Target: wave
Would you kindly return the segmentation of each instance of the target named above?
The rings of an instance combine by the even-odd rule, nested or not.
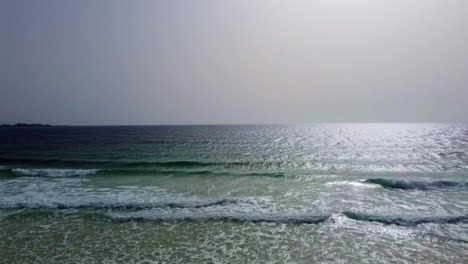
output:
[[[182,221],[187,222],[220,221],[243,222],[252,222],[256,223],[259,222],[274,223],[297,224],[319,224],[326,221],[331,217],[328,215],[301,214],[291,215],[279,213],[263,213],[251,214],[223,211],[225,212],[205,212],[201,213],[185,212],[181,212],[170,214],[163,214],[151,212],[119,213],[112,212],[104,214],[114,221],[124,222],[129,221],[145,221],[168,222],[178,222]]]
[[[0,210],[19,210],[24,213],[39,211],[53,212],[70,210],[76,214],[78,210],[84,213],[98,213],[103,214],[115,221],[202,221],[215,220],[245,222],[265,222],[299,224],[316,224],[324,222],[331,218],[332,222],[334,215],[324,214],[310,208],[306,210],[278,210],[274,207],[255,199],[235,198],[227,198],[215,200],[185,199],[165,199],[157,201],[147,201],[135,199],[128,199],[124,201],[116,201],[112,199],[96,197],[90,200],[61,199],[54,201],[44,199],[16,202],[17,199],[0,201]],[[448,216],[415,216],[404,217],[392,215],[375,215],[359,212],[346,211],[339,214],[349,219],[367,222],[375,222],[387,225],[393,225],[410,227],[422,224],[453,224],[468,223],[468,215]]]
[[[52,166],[66,166],[89,167],[89,166],[101,168],[113,168],[118,167],[123,168],[154,167],[177,168],[195,168],[215,166],[222,167],[248,167],[257,168],[280,167],[288,162],[260,161],[218,161],[211,162],[195,161],[121,161],[99,160],[81,160],[53,159],[31,158],[12,158],[0,157],[0,163],[11,165],[29,165]]]
[[[11,169],[12,173],[18,176],[26,176],[49,177],[63,177],[82,176],[92,174],[94,174],[99,170],[95,169],[41,169],[33,169],[17,168],[15,169]]]
[[[237,199],[222,199],[218,200],[201,202],[200,201],[178,202],[155,202],[151,203],[131,202],[118,203],[94,202],[63,203],[59,202],[22,202],[7,204],[0,203],[0,209],[37,209],[60,210],[72,209],[91,210],[98,210],[102,209],[111,210],[128,210],[132,211],[139,210],[143,210],[159,208],[188,208],[195,209],[219,206],[228,206],[244,204],[249,204],[249,200]]]
[[[376,222],[381,223],[387,225],[410,226],[416,226],[422,224],[431,224],[429,223],[438,224],[449,224],[468,223],[468,215],[457,216],[437,217],[418,217],[408,218],[388,216],[380,216],[367,214],[363,213],[353,212],[344,212],[343,214],[348,218],[355,220],[361,221],[372,222]]]
[[[208,161],[186,160],[153,161],[119,160],[56,159],[54,158],[18,158],[0,157],[0,164],[9,166],[51,168],[57,168],[106,169],[150,169],[183,170],[201,170],[206,171],[227,169],[248,170],[275,170],[273,171],[296,170],[308,173],[326,173],[337,174],[355,172],[353,173],[380,174],[388,172],[401,173],[414,173],[418,174],[430,171],[467,171],[468,167],[464,166],[456,166],[439,168],[424,165],[420,166],[413,164],[390,164],[374,165],[366,163],[362,164],[351,162],[341,162],[321,160],[279,161],[266,160],[236,161]]]
[[[9,212],[3,219],[25,215],[35,215],[39,213],[51,213],[94,214],[106,217],[113,221],[120,222],[137,221],[160,222],[194,222],[217,221],[246,222],[261,223],[308,224],[317,224],[324,223],[330,220],[334,223],[334,215],[328,214],[288,211],[283,212],[271,210],[240,210],[236,201],[220,200],[212,203],[198,204],[170,204],[152,205],[148,207],[141,205],[119,205],[109,206],[93,205],[92,207],[86,206],[70,206],[50,208],[38,207],[30,206],[26,208],[19,207],[13,208],[0,208],[1,209],[31,209],[26,211],[22,210],[14,212]],[[402,217],[379,215],[373,215],[364,213],[347,211],[342,213],[348,219],[365,222],[373,222],[387,225],[391,225],[407,227],[414,227],[423,224],[464,224],[468,223],[468,215],[452,216],[420,217]],[[72,209],[86,209],[88,210],[76,212]],[[65,211],[71,208],[72,211]],[[55,212],[53,209],[60,210]],[[105,211],[98,211],[101,209]]]
[[[0,210],[16,210],[20,214],[34,214],[41,212],[99,214],[118,222],[127,221],[183,222],[220,221],[249,222],[264,222],[298,224],[318,224],[326,221],[330,216],[310,212],[288,211],[278,211],[271,207],[263,207],[257,200],[239,199],[224,199],[208,201],[203,201],[195,199],[176,202],[156,202],[150,203],[129,201],[122,203],[109,201],[109,203],[96,201],[88,202],[84,202],[80,201],[64,203],[40,201],[38,202],[24,202],[0,203]]]
[[[43,168],[39,169],[25,168],[13,168],[13,169],[0,170],[0,175],[13,176],[26,176],[49,177],[67,177],[91,175],[112,176],[117,176],[122,175],[126,176],[135,175],[145,175],[168,176],[229,176],[271,177],[276,178],[281,177],[285,177],[285,173],[251,172],[253,173],[243,172],[215,171],[207,170],[189,170],[149,169],[65,169]]]
[[[30,165],[53,166],[91,166],[103,168],[116,167],[140,167],[153,166],[176,167],[198,167],[214,165],[223,163],[217,163],[209,162],[209,163],[194,161],[170,161],[166,162],[148,161],[121,161],[99,160],[85,160],[63,159],[54,159],[32,158],[10,158],[0,157],[0,163],[12,165]]]
[[[468,182],[443,181],[417,181],[397,180],[378,178],[373,179],[369,179],[365,181],[365,183],[376,184],[381,186],[385,188],[394,189],[411,190],[415,189],[416,190],[421,190],[444,189],[448,188],[463,189],[468,189]]]
[[[257,223],[273,223],[296,224],[318,224],[326,222],[331,216],[327,215],[301,214],[297,214],[285,215],[273,212],[267,213],[248,214],[244,213],[224,211],[202,212],[180,211],[175,213],[169,214],[159,211],[141,211],[128,213],[111,211],[112,212],[98,212],[84,211],[80,212],[72,211],[56,211],[56,212],[41,210],[33,210],[31,211],[23,211],[9,212],[0,220],[6,220],[10,219],[15,220],[24,217],[48,217],[51,215],[56,218],[59,215],[74,215],[78,214],[87,217],[93,217],[95,221],[96,217],[101,218],[106,221],[110,220],[116,222],[161,222],[168,223],[191,222],[224,221],[244,223],[246,222]]]
[[[153,169],[106,169],[104,170],[100,170],[96,173],[99,175],[149,175],[172,176],[191,176],[195,175],[202,176],[239,176],[262,177],[272,177],[274,178],[283,177],[287,176],[283,173],[277,172],[263,172],[254,172],[250,173],[246,172],[219,171],[205,170],[169,170],[165,169],[161,170]]]

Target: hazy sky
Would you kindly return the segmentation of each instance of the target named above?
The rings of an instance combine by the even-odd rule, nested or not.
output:
[[[286,0],[282,1],[266,0],[189,0],[185,1],[101,0],[1,0],[0,6],[0,123],[37,122],[56,124],[151,124],[370,122],[468,122],[468,0]]]

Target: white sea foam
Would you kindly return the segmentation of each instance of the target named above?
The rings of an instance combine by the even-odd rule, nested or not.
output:
[[[99,170],[95,169],[53,169],[49,168],[45,169],[33,169],[15,168],[17,169],[12,169],[12,172],[20,176],[27,176],[50,177],[63,177],[82,176],[96,173]]]
[[[328,182],[324,184],[327,186],[346,186],[362,188],[379,188],[380,186],[372,184],[365,183],[364,180],[359,180],[361,181],[338,181]]]
[[[21,177],[5,180],[0,183],[0,193],[4,194],[0,202],[0,210],[8,209],[13,210],[31,209],[58,210],[89,210],[103,213],[115,220],[123,221],[130,220],[173,221],[188,220],[192,221],[221,220],[294,223],[319,223],[325,220],[326,216],[315,208],[301,209],[280,206],[267,198],[257,197],[207,197],[191,196],[174,193],[158,187],[133,189],[132,186],[121,186],[113,190],[102,192],[92,188],[82,187],[83,178],[55,178],[48,181],[39,178],[29,177],[31,178]]]

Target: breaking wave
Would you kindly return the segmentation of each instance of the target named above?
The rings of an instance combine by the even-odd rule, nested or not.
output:
[[[333,219],[334,215],[310,212],[263,210],[254,211],[250,210],[240,210],[239,205],[230,205],[231,201],[220,201],[218,202],[195,205],[185,204],[171,204],[151,205],[151,207],[146,207],[142,205],[106,206],[93,205],[92,207],[81,207],[67,206],[64,208],[55,208],[60,210],[69,209],[89,209],[84,211],[55,211],[51,208],[46,208],[40,207],[34,208],[28,207],[28,211],[20,210],[15,213],[11,212],[6,215],[3,219],[7,219],[10,217],[20,217],[23,215],[52,212],[94,214],[103,216],[117,222],[138,221],[161,222],[193,222],[216,221],[249,222],[281,223],[288,224],[321,224]],[[378,223],[386,225],[391,225],[407,227],[412,227],[424,224],[464,224],[468,223],[468,215],[450,216],[428,216],[400,217],[388,215],[373,215],[365,213],[348,211],[342,213],[346,218],[357,221]],[[25,209],[20,207],[16,208],[5,208],[8,209]],[[97,209],[106,209],[102,211]]]
[[[199,201],[175,202],[153,202],[149,203],[135,202],[106,202],[100,201],[68,203],[58,202],[22,202],[6,204],[0,203],[0,209],[45,209],[52,210],[56,209],[60,210],[69,209],[96,210],[104,209],[109,210],[128,210],[132,211],[137,210],[144,210],[158,208],[188,208],[195,209],[218,206],[226,206],[240,204],[248,204],[249,200],[223,199],[220,200],[208,201],[203,202]]]
[[[422,224],[427,224],[431,223],[436,224],[449,224],[468,223],[468,215],[457,216],[435,217],[411,217],[405,218],[403,217],[385,216],[372,215],[364,213],[354,212],[344,212],[343,214],[347,217],[354,220],[370,222],[376,222],[381,223],[387,225],[410,226],[416,226]]]
[[[280,172],[250,172],[252,173],[246,172],[218,171],[206,170],[172,170],[142,169],[104,169],[106,170],[101,170],[96,174],[101,175],[151,175],[174,176],[190,176],[194,175],[203,176],[234,176],[271,177],[285,177],[286,175]]]
[[[208,161],[186,160],[169,160],[165,161],[157,160],[145,160],[141,161],[133,160],[107,160],[44,158],[16,158],[0,157],[0,164],[22,167],[26,166],[30,167],[34,166],[39,167],[53,168],[112,169],[172,169],[176,170],[187,169],[210,170],[214,169],[237,169],[268,170],[274,170],[295,169],[306,170],[310,172],[318,172],[345,173],[352,172],[381,174],[387,172],[422,173],[436,171],[467,171],[468,167],[459,165],[453,166],[439,166],[428,164],[399,163],[381,164],[379,165],[359,162],[355,163],[326,161],[321,159],[289,161],[261,160],[221,161],[215,160]]]
[[[94,174],[99,170],[95,169],[49,169],[51,168],[45,169],[33,169],[17,168],[15,169],[11,169],[11,170],[15,175],[20,176],[27,176],[50,177],[65,177],[82,176],[92,174]]]
[[[49,212],[92,213],[105,216],[113,221],[140,221],[173,222],[227,221],[242,222],[264,222],[298,224],[318,224],[326,221],[330,216],[310,211],[278,210],[273,207],[266,206],[257,200],[239,199],[229,199],[211,200],[186,199],[178,202],[167,202],[167,200],[159,202],[136,202],[128,201],[120,203],[110,200],[96,201],[80,201],[56,202],[52,201],[8,202],[0,203],[0,210],[18,210],[19,216],[30,213],[34,214],[38,212]]]
[[[397,180],[378,178],[373,179],[369,179],[364,182],[366,183],[379,185],[385,188],[393,189],[412,190],[414,189],[419,190],[446,189],[448,188],[461,189],[468,189],[468,182],[443,181],[419,181]]]
[[[118,212],[109,212],[105,214],[114,221],[141,221],[172,222],[187,221],[191,222],[212,221],[254,222],[280,223],[293,224],[317,224],[322,223],[328,220],[330,216],[328,215],[300,214],[293,214],[269,212],[255,213],[248,213],[225,210],[201,211],[196,212],[192,211],[181,211],[168,213],[159,211],[150,210],[148,211],[142,211],[126,213]]]
[[[275,178],[280,177],[285,177],[285,173],[275,172],[242,172],[222,171],[200,170],[178,170],[160,169],[162,170],[154,169],[66,169],[44,168],[39,169],[25,168],[15,168],[10,170],[11,169],[4,170],[7,175],[11,170],[12,176],[27,176],[50,177],[67,177],[91,175],[103,175],[101,176],[109,175],[113,176],[118,175],[145,175],[168,176],[191,176],[195,175],[202,176],[240,176],[263,177],[271,177]]]
[[[12,165],[22,165],[26,164],[30,165],[51,166],[70,166],[108,168],[136,168],[153,167],[176,168],[200,168],[212,166],[228,167],[271,168],[279,168],[284,165],[288,165],[288,162],[262,161],[240,161],[212,162],[190,161],[122,161],[100,160],[81,160],[53,159],[31,158],[12,158],[0,157],[0,163]]]

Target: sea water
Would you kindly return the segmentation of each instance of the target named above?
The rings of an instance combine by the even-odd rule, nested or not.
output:
[[[468,126],[463,124],[324,124],[312,125],[173,126],[72,127],[0,128],[0,263],[420,263],[468,263]]]

